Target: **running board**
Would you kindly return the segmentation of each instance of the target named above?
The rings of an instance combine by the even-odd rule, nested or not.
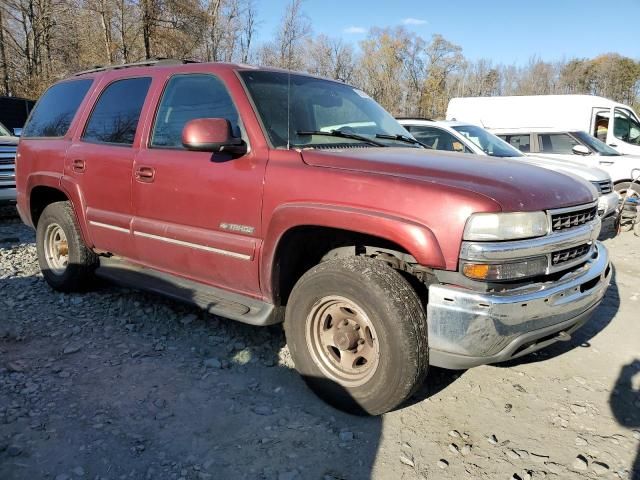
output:
[[[115,257],[106,258],[102,257],[100,261],[100,267],[96,270],[96,274],[101,277],[114,282],[160,294],[177,300],[196,305],[212,314],[249,324],[259,326],[264,326],[278,323],[278,319],[274,312],[274,305],[269,303],[192,281],[170,274],[143,267]]]

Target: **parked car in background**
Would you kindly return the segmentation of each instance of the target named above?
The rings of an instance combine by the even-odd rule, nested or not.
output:
[[[16,199],[15,165],[16,151],[18,142],[18,138],[12,135],[10,131],[0,122],[0,204],[15,203]]]
[[[511,129],[505,128],[503,129],[492,129],[493,133],[524,153],[571,161],[590,167],[600,168],[606,171],[612,178],[615,190],[622,194],[627,190],[632,179],[632,170],[640,168],[640,155],[624,155],[586,132],[576,131],[571,132],[551,129]]]
[[[504,141],[481,127],[462,122],[448,121],[434,121],[426,119],[412,118],[400,118],[399,123],[405,127],[415,138],[432,149],[465,153],[470,153],[487,156],[505,158],[516,161],[528,163],[578,177],[589,182],[597,189],[599,196],[598,211],[601,216],[605,217],[615,213],[619,202],[619,196],[613,191],[612,180],[608,173],[600,169],[564,160],[559,160],[544,156],[527,156]]]
[[[567,338],[587,320],[601,301],[613,275],[606,248],[597,240],[601,226],[595,189],[584,181],[522,162],[484,159],[476,155],[458,156],[422,148],[393,117],[362,91],[344,83],[286,71],[231,64],[201,64],[161,61],[92,70],[58,82],[46,91],[31,114],[20,141],[17,161],[18,209],[22,220],[36,229],[36,249],[43,276],[54,289],[67,292],[87,288],[95,274],[192,302],[218,315],[255,325],[267,325],[282,321],[291,357],[307,384],[330,403],[348,410],[380,414],[397,407],[423,383],[430,365],[458,369],[516,358]]]
[[[614,148],[620,153],[640,155],[640,119],[631,107],[602,97],[587,95],[539,95],[537,96],[510,96],[454,98],[449,103],[446,116],[446,120],[458,120],[480,125],[490,130],[507,128],[512,129],[548,129],[570,131],[585,131]]]
[[[33,100],[18,97],[0,96],[0,122],[13,134],[18,136],[27,119],[29,114],[35,103]]]

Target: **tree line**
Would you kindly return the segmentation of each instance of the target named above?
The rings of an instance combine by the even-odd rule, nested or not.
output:
[[[599,95],[632,105],[640,106],[640,62],[614,53],[606,53],[591,59],[576,58],[551,62],[532,57],[525,65],[501,65],[486,59],[472,60],[465,58],[461,47],[436,34],[426,39],[402,27],[371,28],[365,38],[356,45],[322,34],[314,34],[311,22],[304,11],[303,0],[290,0],[283,12],[279,26],[268,41],[256,42],[256,34],[260,26],[257,0],[0,0],[0,94],[36,98],[52,83],[74,72],[98,65],[129,63],[155,58],[169,58],[248,63],[303,71],[353,84],[364,90],[393,114],[440,118],[444,116],[449,99],[456,96],[520,95],[570,93],[585,93]]]

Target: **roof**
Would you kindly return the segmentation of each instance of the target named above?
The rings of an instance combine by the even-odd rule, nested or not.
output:
[[[338,80],[320,77],[304,72],[291,71],[286,69],[271,67],[256,66],[247,64],[219,62],[201,62],[193,60],[159,59],[152,59],[139,62],[124,64],[118,64],[103,66],[97,66],[91,69],[79,72],[65,79],[81,77],[91,77],[99,75],[103,73],[131,69],[158,69],[163,68],[178,71],[192,71],[194,65],[201,66],[215,66],[216,70],[231,70],[236,71],[241,70],[272,71],[270,72],[289,73],[344,84]]]

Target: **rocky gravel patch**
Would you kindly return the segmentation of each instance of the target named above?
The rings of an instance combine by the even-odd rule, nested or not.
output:
[[[69,295],[53,292],[44,282],[37,265],[33,232],[9,213],[0,212],[0,479],[85,479],[324,479],[542,479],[640,479],[637,456],[640,439],[640,328],[634,296],[640,299],[640,240],[630,234],[607,240],[617,268],[615,283],[591,322],[570,341],[506,365],[480,367],[463,373],[433,369],[425,386],[403,408],[379,418],[353,417],[329,408],[308,391],[292,367],[281,327],[255,328],[205,314],[200,310],[156,296],[102,283],[86,293]]]

